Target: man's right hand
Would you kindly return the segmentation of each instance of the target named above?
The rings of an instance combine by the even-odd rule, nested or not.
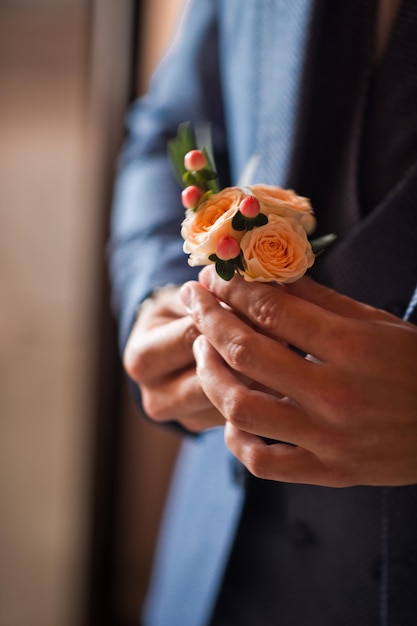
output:
[[[143,407],[147,415],[154,420],[160,422],[175,420],[192,432],[196,432],[224,424],[224,418],[213,406],[202,390],[196,374],[192,345],[199,333],[190,315],[188,315],[180,297],[178,287],[169,287],[157,291],[154,296],[142,305],[138,318],[133,328],[124,352],[124,366],[128,374],[139,386],[141,390]]]

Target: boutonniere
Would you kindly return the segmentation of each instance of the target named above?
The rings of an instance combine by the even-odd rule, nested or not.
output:
[[[264,184],[248,184],[248,175],[244,175],[237,186],[220,189],[211,148],[210,136],[207,125],[203,131],[203,141],[199,148],[189,122],[179,125],[177,136],[168,143],[168,153],[175,173],[182,187],[182,202],[185,209],[185,216],[181,228],[184,252],[189,255],[188,262],[192,267],[214,263],[218,274],[225,280],[230,280],[236,271],[249,281],[289,283],[299,280],[313,264],[318,253],[336,238],[333,234],[311,241],[308,236],[313,232],[316,222],[310,201],[291,190]],[[251,162],[245,172],[254,170]]]

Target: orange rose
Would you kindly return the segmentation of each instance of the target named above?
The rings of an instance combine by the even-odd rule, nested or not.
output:
[[[304,229],[298,220],[288,217],[283,217],[270,212],[268,224],[246,232],[241,241],[241,245],[246,269],[244,278],[249,281],[291,283],[302,277],[307,270],[314,262],[314,255]]]
[[[278,215],[284,217],[290,217],[296,219],[304,228],[308,235],[314,230],[316,224],[311,205],[308,199],[298,195],[292,190],[286,190],[279,187],[263,184],[256,184],[248,186],[250,193],[257,198],[261,205],[261,211],[267,215],[272,214]]]
[[[232,236],[239,242],[244,233],[233,230],[231,223],[240,203],[244,196],[242,190],[236,187],[230,187],[211,195],[196,211],[186,210],[186,216],[182,224],[181,234],[184,239],[184,252],[190,255],[188,261],[191,266],[205,265],[210,263],[208,257],[216,251],[218,241],[223,236]]]

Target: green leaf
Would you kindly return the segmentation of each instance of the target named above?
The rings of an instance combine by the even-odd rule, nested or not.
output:
[[[190,122],[183,122],[178,126],[177,135],[177,141],[183,152],[183,156],[190,151],[196,148],[196,144],[193,131],[192,126]]]
[[[226,281],[230,281],[233,277],[236,270],[240,270],[243,272],[245,271],[243,259],[243,254],[241,251],[240,254],[234,258],[226,261],[222,260],[214,253],[209,256],[209,260],[215,263],[215,267],[216,271],[221,278]]]
[[[216,169],[214,166],[214,159],[212,143],[212,139],[211,124],[208,122],[200,122],[195,125],[194,132],[197,148],[201,150],[205,154],[207,161],[208,167],[214,170]]]
[[[209,190],[202,195],[198,204],[193,210],[195,212],[199,210],[210,197],[213,193],[213,191]]]
[[[205,168],[195,173],[202,179],[202,180],[206,182],[216,180],[217,178],[217,173],[210,169]]]
[[[226,281],[230,281],[233,277],[235,269],[234,267],[233,260],[223,261],[219,259],[216,263],[215,267],[216,271],[221,278]]]
[[[245,218],[240,211],[237,211],[232,220],[232,228],[237,231],[241,231],[246,230],[247,226],[246,225],[246,220]]]
[[[217,175],[212,171],[203,169],[198,171],[185,171],[182,177],[182,182],[184,186],[188,186],[193,185],[197,186],[202,192],[208,192],[212,193],[219,189],[216,181]]]
[[[190,122],[185,122],[179,125],[176,137],[168,141],[167,148],[169,159],[176,177],[182,187],[191,185],[195,185],[204,191],[211,191],[216,193],[220,191],[218,180],[213,158],[211,156],[211,149],[210,126],[207,124],[199,125],[196,129],[199,135],[199,142],[203,137],[208,144],[199,148],[205,155],[207,161],[207,165],[204,169],[197,172],[188,172],[184,165],[184,157],[190,151],[197,148],[195,136]]]
[[[219,182],[218,181],[218,177],[215,166],[214,161],[211,155],[211,146],[210,149],[204,145],[201,149],[205,156],[207,161],[207,165],[205,169],[200,171],[200,173],[206,172],[208,173],[203,175],[207,176],[206,178],[206,187],[215,193],[218,193],[220,190]]]
[[[232,226],[236,231],[242,231],[246,230],[251,231],[255,227],[262,226],[268,223],[268,219],[267,215],[261,213],[260,212],[256,218],[251,218],[245,217],[239,210],[234,216],[232,222]]]
[[[236,268],[244,272],[245,270],[243,258],[243,254],[241,251],[240,254],[234,259],[233,259],[235,267]]]
[[[195,149],[195,142],[190,122],[185,122],[180,124],[178,128],[176,137],[168,141],[167,148],[169,158],[174,172],[181,186],[184,187],[183,177],[186,170],[184,166],[184,156],[191,150]]]
[[[182,176],[182,182],[185,187],[192,186],[196,185],[196,186],[200,187],[199,182],[196,177],[195,173],[187,170],[185,170],[183,175]]]
[[[268,223],[268,216],[262,213],[259,213],[257,217],[255,218],[254,223],[256,227],[262,226]]]

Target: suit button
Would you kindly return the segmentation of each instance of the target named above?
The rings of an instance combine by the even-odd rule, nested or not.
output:
[[[312,530],[308,525],[300,521],[298,521],[291,524],[288,528],[288,535],[291,541],[298,547],[306,547],[314,545],[316,542],[315,536]]]

